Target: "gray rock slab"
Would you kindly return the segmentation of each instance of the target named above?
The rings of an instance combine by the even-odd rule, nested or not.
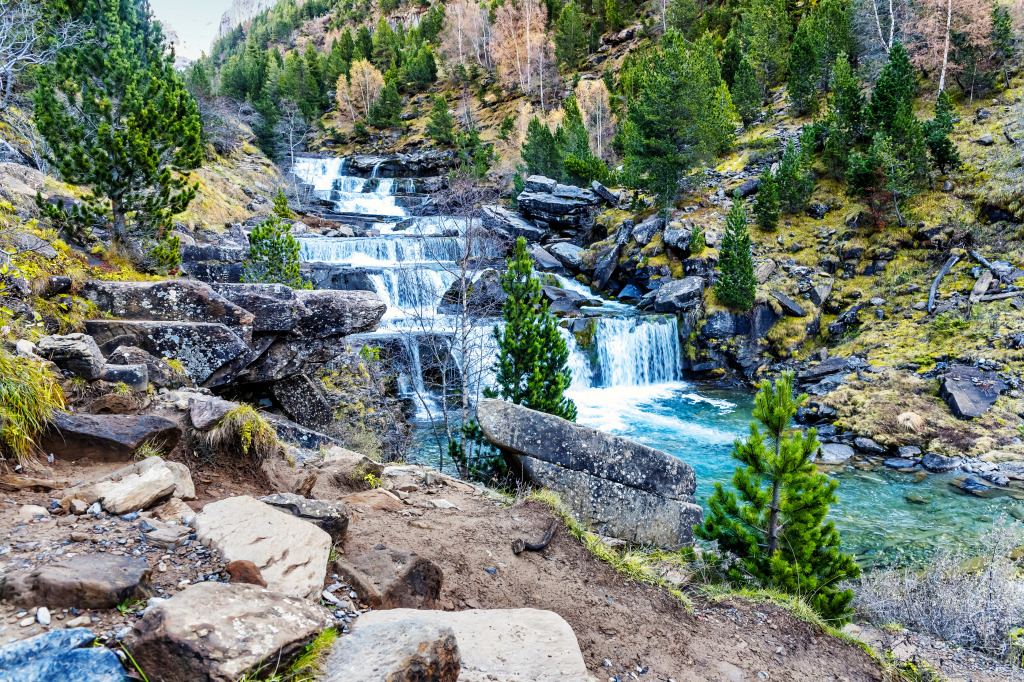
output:
[[[253,313],[236,305],[216,292],[206,283],[187,280],[179,280],[148,282],[122,282],[98,280],[84,282],[81,295],[97,305],[99,309],[117,318],[135,320],[218,323],[232,326],[251,325],[254,318]]]
[[[122,682],[126,679],[125,670],[116,654],[110,648],[93,646],[96,635],[87,628],[53,630],[0,648],[0,682],[50,682],[56,680],[79,682]]]
[[[39,440],[40,449],[60,459],[75,460],[87,457],[95,461],[129,461],[143,443],[163,444],[166,452],[175,447],[181,436],[181,430],[173,421],[152,415],[119,415],[101,414],[95,415],[56,413],[47,431]]]
[[[27,607],[44,604],[51,608],[110,609],[127,600],[144,599],[157,594],[150,582],[151,570],[144,558],[99,553],[76,556],[66,560],[38,566],[30,570],[9,574],[0,578],[0,598]]]
[[[980,418],[994,405],[1000,393],[1007,388],[1005,383],[996,372],[981,370],[974,367],[956,366],[950,368],[940,379],[940,394],[956,417],[960,419]]]
[[[838,464],[843,463],[850,459],[854,454],[853,448],[848,445],[836,443],[829,443],[821,445],[821,456],[819,461],[825,464]]]
[[[702,303],[705,284],[704,278],[697,276],[691,276],[680,280],[675,280],[663,285],[658,289],[655,301],[655,310],[659,312],[678,313],[690,311]]]
[[[420,680],[434,682],[454,682],[460,679],[461,655],[454,632],[450,626],[444,625],[411,614],[405,619],[368,625],[336,641],[324,663],[321,679],[327,682],[416,682]]]

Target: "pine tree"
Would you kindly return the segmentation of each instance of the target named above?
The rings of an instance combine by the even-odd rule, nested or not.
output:
[[[738,190],[735,195],[733,206],[727,215],[725,231],[719,256],[719,266],[721,270],[721,276],[715,285],[715,295],[723,305],[736,310],[745,311],[752,307],[755,299],[756,287],[751,250],[751,242],[747,226],[747,216]]]
[[[402,102],[394,79],[389,79],[379,98],[370,106],[367,122],[376,127],[382,129],[399,125],[400,121],[399,117],[402,109]]]
[[[571,373],[567,366],[569,355],[565,341],[558,330],[557,321],[542,298],[540,280],[533,275],[533,266],[524,238],[519,237],[506,272],[501,275],[501,287],[508,297],[503,305],[504,328],[495,326],[493,333],[498,346],[498,360],[496,366],[496,388],[487,393],[530,408],[558,416],[571,421],[576,420],[576,407],[572,400],[564,396],[564,391],[570,386]]]
[[[284,220],[290,220],[292,217],[291,211],[288,204],[288,200],[282,188],[279,188],[274,198],[273,203],[274,207],[273,214]]]
[[[709,511],[702,526],[695,529],[697,537],[718,543],[718,552],[738,556],[738,561],[728,568],[728,578],[736,585],[756,584],[803,597],[819,614],[830,619],[846,619],[853,591],[838,589],[841,582],[858,578],[860,570],[851,557],[842,553],[840,536],[833,523],[824,521],[830,505],[836,503],[837,482],[817,472],[811,460],[819,446],[814,428],[806,434],[789,432],[791,421],[807,395],[793,397],[793,374],[789,371],[774,383],[764,379],[756,398],[749,438],[745,442],[735,441],[733,455],[742,465],[736,469],[731,483],[737,492],[728,491],[718,482],[708,502]]]
[[[801,148],[797,148],[791,137],[779,163],[776,179],[778,184],[781,207],[787,212],[794,214],[799,213],[806,208],[814,188],[813,176],[810,167],[810,144],[812,136],[806,132],[801,137]]]
[[[825,122],[827,133],[825,145],[825,160],[835,177],[842,177],[845,172],[849,153],[864,135],[865,101],[860,89],[860,85],[851,68],[846,53],[839,53],[832,70],[831,93],[829,101],[829,110]]]
[[[558,63],[570,71],[578,68],[586,54],[588,38],[583,22],[581,13],[574,0],[570,0],[562,9],[559,15],[554,36],[555,54]]]
[[[61,54],[57,64],[40,68],[35,93],[36,125],[52,151],[49,159],[67,182],[92,187],[84,210],[72,214],[57,208],[60,220],[79,223],[84,227],[100,223],[110,224],[114,245],[136,264],[145,264],[147,250],[170,235],[172,217],[185,210],[196,194],[196,185],[188,185],[188,170],[198,167],[202,160],[201,125],[196,103],[173,66],[173,57],[166,49],[160,27],[150,21],[147,3],[86,0],[78,17],[86,28],[85,39]]]
[[[425,131],[425,135],[434,141],[437,145],[448,146],[455,144],[454,117],[449,113],[449,106],[442,95],[436,95],[433,99],[433,105]]]
[[[275,215],[254,228],[250,234],[250,254],[243,267],[242,281],[248,283],[279,283],[293,288],[312,289],[311,284],[304,281],[300,273],[299,244],[291,233],[291,225],[283,222],[279,215]]]
[[[733,103],[744,125],[748,125],[759,116],[761,108],[761,98],[762,88],[757,82],[753,67],[747,58],[743,56],[735,73],[734,82],[731,90]]]
[[[624,25],[624,21],[619,3],[619,0],[605,0],[604,5],[604,13],[606,25],[610,31],[621,31]]]
[[[944,174],[947,168],[955,168],[959,166],[961,161],[957,148],[949,137],[954,127],[954,115],[955,111],[947,91],[943,90],[939,94],[936,102],[934,118],[926,123],[924,128],[925,138],[929,153],[935,166]]]
[[[741,48],[741,44],[738,36],[736,30],[730,30],[722,51],[721,68],[721,74],[723,79],[732,91],[735,77],[743,57]]]
[[[873,89],[868,111],[868,121],[872,131],[883,131],[895,137],[898,143],[905,131],[893,129],[899,114],[908,110],[912,112],[913,97],[916,89],[913,69],[906,51],[902,43],[896,42],[890,51],[888,60],[882,70]]]
[[[817,94],[820,77],[819,62],[818,36],[812,28],[812,20],[806,16],[799,24],[790,49],[788,68],[787,92],[795,113],[800,115],[817,113]]]
[[[529,123],[521,154],[525,168],[526,175],[540,175],[554,179],[560,179],[562,172],[562,163],[554,137],[549,128],[541,122],[538,117],[534,116]]]
[[[760,230],[766,232],[773,232],[777,229],[779,218],[778,184],[775,176],[771,173],[770,166],[766,165],[761,174],[757,193],[753,209],[756,222]]]
[[[358,29],[355,41],[355,48],[358,54],[354,57],[371,61],[373,57],[373,41],[367,27],[364,25]]]

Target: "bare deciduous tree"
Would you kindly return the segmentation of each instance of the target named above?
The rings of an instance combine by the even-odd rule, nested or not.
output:
[[[337,80],[337,99],[339,111],[343,118],[353,122],[360,120],[365,121],[369,114],[370,107],[379,96],[384,87],[384,79],[380,72],[365,59],[355,61],[352,65],[348,79],[344,74]]]
[[[992,21],[992,4],[987,0],[922,0],[916,4],[917,16],[912,29],[912,39],[909,48],[912,63],[927,73],[938,71],[939,75],[938,91],[945,90],[947,73],[954,74],[964,69],[955,53],[959,50],[972,48],[980,51],[989,47],[991,43]],[[955,43],[952,39],[954,34],[959,38]]]
[[[607,143],[614,134],[615,128],[615,121],[611,110],[609,93],[605,82],[599,78],[590,80],[581,80],[578,84],[575,91],[577,102],[582,114],[585,127],[590,135],[591,148],[595,150],[597,156],[603,159],[610,148]]]
[[[0,111],[8,105],[14,82],[21,71],[31,66],[52,63],[60,51],[81,41],[82,33],[78,25],[72,22],[60,22],[45,30],[38,4],[29,0],[6,0],[0,4],[0,89],[2,93],[0,100]]]
[[[282,105],[281,116],[274,128],[280,139],[280,147],[279,156],[283,159],[287,160],[289,169],[294,167],[296,154],[305,150],[307,140],[313,131],[312,127],[302,114],[296,104],[290,100],[283,100]]]
[[[858,41],[861,53],[865,60],[869,62],[879,63],[885,60],[896,41],[906,42],[909,28],[913,18],[909,0],[859,0],[855,6],[853,18],[853,34]]]
[[[474,63],[489,70],[492,66],[489,48],[491,27],[486,11],[474,0],[455,0],[445,5],[445,26],[442,32],[440,50],[450,64],[458,64],[465,68]]]
[[[518,3],[507,3],[496,9],[493,38],[490,42],[492,54],[499,78],[504,86],[509,89],[517,88],[527,95],[540,94],[543,103],[544,73],[553,69],[554,61],[551,56],[553,48],[545,28],[547,16],[546,6],[539,0],[523,0]],[[549,81],[548,90],[552,89]]]

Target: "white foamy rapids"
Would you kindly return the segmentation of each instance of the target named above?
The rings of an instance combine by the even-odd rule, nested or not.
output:
[[[577,293],[589,299],[601,298],[592,292],[590,287],[579,282],[561,275],[554,275],[559,283],[560,288]],[[631,305],[608,300],[602,298],[602,302],[601,308],[607,310],[634,311],[635,307]]]
[[[376,178],[376,168],[373,178],[369,180],[357,177],[344,175],[345,159],[329,158],[307,158],[297,158],[291,171],[302,181],[312,186],[317,197],[332,202],[336,212],[386,216],[407,216],[406,210],[396,205],[394,193],[396,183],[394,178]]]
[[[441,270],[422,267],[415,268],[390,268],[368,273],[376,291],[388,308],[382,321],[386,324],[395,319],[413,317],[418,319],[435,317],[439,301],[457,278],[455,274]]]
[[[641,386],[679,381],[682,374],[681,348],[678,336],[677,320],[670,316],[658,317],[603,317],[596,320],[593,351],[589,352],[579,348],[573,338],[569,341],[573,388],[611,387],[616,386]]]
[[[391,236],[356,238],[300,238],[300,257],[303,261],[342,264],[357,266],[383,266],[414,263],[441,262],[452,262],[460,259],[465,249],[465,240],[460,237],[424,237],[395,235]]]

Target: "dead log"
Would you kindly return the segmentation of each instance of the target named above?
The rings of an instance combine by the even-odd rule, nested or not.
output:
[[[972,305],[980,301],[989,288],[993,279],[993,274],[990,270],[985,270],[978,279],[972,289],[969,300]]]
[[[985,302],[999,300],[1021,296],[1024,296],[1024,291],[1012,291],[1010,292],[1004,292],[980,297],[979,302]]]
[[[512,542],[512,547],[514,554],[518,555],[524,551],[540,551],[546,548],[551,541],[558,524],[557,519],[553,519],[547,531],[542,540],[538,543],[529,543],[522,539],[517,539]]]
[[[953,266],[958,262],[960,257],[952,254],[940,270],[931,287],[928,302],[928,313],[930,314],[934,311],[936,295],[940,284],[942,280]]]

